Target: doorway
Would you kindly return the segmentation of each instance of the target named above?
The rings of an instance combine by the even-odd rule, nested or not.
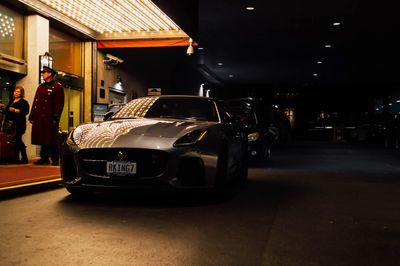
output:
[[[65,99],[64,100],[64,107],[63,112],[60,119],[60,130],[64,133],[68,133],[81,123],[82,123],[83,119],[83,77],[78,76],[67,73],[63,73],[56,76],[56,80],[62,84],[64,88]]]
[[[82,89],[68,86],[65,86],[64,89],[65,96],[64,105],[64,109],[60,121],[60,128],[62,132],[69,132],[82,122],[83,118],[82,109],[83,111],[82,98]]]

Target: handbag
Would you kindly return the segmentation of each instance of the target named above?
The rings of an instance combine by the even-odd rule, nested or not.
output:
[[[14,121],[8,120],[7,119],[3,109],[2,109],[0,113],[0,132],[3,132],[9,134],[15,134],[16,132],[16,126]]]
[[[3,124],[2,125],[1,131],[5,133],[11,134],[15,134],[16,130],[16,129],[14,121],[8,120],[4,120]]]

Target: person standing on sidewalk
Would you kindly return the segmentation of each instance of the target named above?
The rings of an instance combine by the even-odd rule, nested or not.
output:
[[[64,89],[62,85],[54,80],[54,78],[57,73],[54,69],[45,66],[41,72],[44,82],[38,86],[32,105],[32,108],[28,119],[32,124],[32,144],[37,145],[41,145],[40,155],[40,159],[33,164],[44,165],[50,164],[49,156],[51,159],[51,165],[59,165],[59,151],[58,147],[59,125],[60,118],[64,107]]]
[[[13,94],[13,98],[9,102],[5,108],[5,112],[6,120],[14,122],[15,128],[15,137],[16,145],[17,163],[22,164],[27,164],[28,160],[26,151],[26,147],[22,139],[22,137],[26,130],[26,116],[29,112],[29,103],[24,99],[25,95],[25,91],[23,87],[17,85],[14,89]],[[4,104],[0,103],[0,108],[4,108]],[[19,161],[19,154],[21,154],[21,158]]]

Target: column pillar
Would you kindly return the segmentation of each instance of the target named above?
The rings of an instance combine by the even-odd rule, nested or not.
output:
[[[22,85],[25,89],[25,98],[29,103],[31,108],[33,102],[34,96],[39,83],[39,55],[43,55],[44,53],[49,51],[49,20],[38,15],[33,15],[25,17],[24,33],[25,31],[25,58],[27,62],[27,76],[18,81],[18,85]],[[23,137],[27,150],[28,156],[29,158],[36,157],[39,151],[39,147],[31,144],[31,125],[28,121],[26,133]]]

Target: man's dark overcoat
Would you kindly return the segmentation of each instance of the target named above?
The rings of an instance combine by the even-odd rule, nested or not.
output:
[[[32,144],[37,145],[56,145],[58,141],[59,122],[64,106],[64,90],[61,84],[52,80],[53,81],[43,83],[37,88],[30,114],[28,119],[32,122]]]

